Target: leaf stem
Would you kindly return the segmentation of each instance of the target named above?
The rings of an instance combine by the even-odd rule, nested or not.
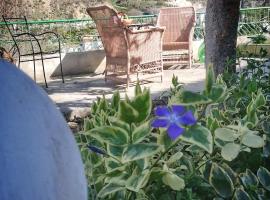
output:
[[[118,163],[123,164],[119,159],[115,157],[108,154],[107,155],[107,156],[112,158],[118,162]]]
[[[208,162],[212,160],[213,160],[213,158],[209,158],[211,159],[208,159],[200,165],[194,169],[197,171],[198,170]]]
[[[200,114],[197,119],[197,121],[200,121],[203,116],[204,115],[207,108],[209,104],[210,103],[203,105],[203,108]]]
[[[157,164],[161,159],[162,158],[173,148],[177,145],[180,140],[181,135],[174,143],[175,144],[173,144],[165,151],[159,156],[155,162],[151,165],[149,170],[150,170],[157,165]]]

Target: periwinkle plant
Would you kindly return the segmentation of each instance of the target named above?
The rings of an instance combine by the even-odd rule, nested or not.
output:
[[[262,163],[254,160],[269,158],[270,153],[269,136],[269,111],[263,90],[252,92],[248,98],[235,93],[242,87],[228,87],[221,75],[215,80],[211,65],[207,71],[206,86],[204,91],[200,93],[175,89],[170,98],[168,105],[154,107],[154,116],[152,116],[152,102],[150,92],[146,88],[142,91],[139,85],[136,86],[134,99],[120,100],[119,93],[115,93],[111,101],[101,98],[92,107],[92,117],[85,120],[85,130],[78,134],[80,148],[85,162],[86,173],[89,177],[89,183],[91,199],[123,199],[127,200],[144,199],[158,200],[169,199],[196,199],[231,198],[238,199],[244,196],[248,198],[267,198],[269,194],[268,187],[266,183],[270,178],[269,168]],[[253,174],[260,168],[257,173],[258,179],[256,183],[256,188],[252,190],[255,186],[249,186],[249,179],[255,180]],[[248,105],[244,107],[239,103],[243,100]],[[256,164],[256,170],[252,172],[248,168],[253,169]],[[263,149],[263,154],[257,153]]]

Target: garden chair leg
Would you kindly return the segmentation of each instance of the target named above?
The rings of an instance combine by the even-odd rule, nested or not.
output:
[[[59,54],[60,63],[60,67],[61,73],[62,83],[64,83],[64,79],[63,70],[62,64],[61,51],[61,47],[60,40],[58,40]]]
[[[127,83],[126,88],[127,92],[129,88],[129,81],[130,83],[129,78],[129,74],[127,74],[127,81],[126,85]]]
[[[48,84],[47,84],[45,70],[44,64],[43,57],[41,60],[42,62],[43,74],[46,88],[48,88]]]
[[[189,67],[191,70],[192,64],[192,52],[193,51],[189,50],[189,59],[188,57],[189,61]]]
[[[34,73],[34,79],[36,83],[36,72],[35,59],[33,57],[33,61]]]
[[[60,67],[61,73],[62,83],[64,83],[64,79],[63,70],[61,58],[61,53],[59,53],[60,55]]]

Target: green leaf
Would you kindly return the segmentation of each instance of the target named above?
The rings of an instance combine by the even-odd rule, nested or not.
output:
[[[266,100],[264,96],[261,91],[259,91],[256,96],[255,101],[254,99],[254,103],[257,109],[258,108],[259,108],[265,105],[266,104]]]
[[[148,121],[144,123],[138,127],[136,127],[134,131],[132,133],[132,142],[134,143],[138,143],[142,141],[146,136],[150,134],[151,130],[151,128],[149,124],[149,121]]]
[[[183,155],[183,153],[182,152],[178,152],[174,154],[169,158],[169,160],[167,162],[168,165],[175,163],[175,162],[180,160]]]
[[[208,97],[214,102],[218,102],[218,101],[222,100],[226,93],[225,94],[225,90],[226,92],[225,87],[218,85],[214,86],[213,86]]]
[[[137,192],[146,185],[149,179],[150,175],[151,174],[149,170],[144,170],[142,174],[138,175],[133,175],[129,177],[126,183],[126,188],[132,191]]]
[[[263,132],[269,135],[270,135],[270,122],[268,121],[264,121],[262,124],[262,126]]]
[[[98,107],[97,102],[94,102],[92,105],[90,111],[91,109],[91,114],[93,114],[93,116],[96,112]]]
[[[118,127],[110,126],[105,126],[101,127],[95,128],[87,132],[88,133],[93,137],[100,141],[100,142],[104,142],[109,144],[118,145],[124,145],[128,143],[128,133],[123,129]]]
[[[225,163],[222,163],[221,167],[225,170],[230,177],[234,185],[235,184],[237,183],[237,178],[238,180],[237,175],[233,170],[232,170],[230,166]]]
[[[186,151],[192,152],[193,154],[197,154],[201,153],[202,149],[196,145],[190,145],[187,149],[186,147]]]
[[[105,183],[112,183],[116,184],[120,186],[125,186],[126,182],[127,178],[128,180],[129,175],[128,173],[122,170],[116,170],[112,171],[106,174]]]
[[[263,156],[266,158],[270,156],[270,142],[268,141],[267,141],[263,148]]]
[[[125,130],[129,133],[130,131],[130,125],[127,123],[121,120],[114,117],[109,117],[110,124],[113,126],[121,128]]]
[[[140,159],[135,161],[137,165],[139,170],[142,171],[148,167],[150,163],[149,164],[149,159],[147,158],[143,159]]]
[[[241,180],[243,184],[247,189],[254,188],[258,186],[259,182],[256,176],[251,170],[248,169],[247,168],[245,173],[242,173],[239,175]]]
[[[118,91],[114,92],[114,93],[111,100],[111,104],[112,108],[116,110],[117,111],[119,106],[120,100],[120,95],[119,91]]]
[[[193,92],[189,91],[182,91],[178,97],[177,95],[177,99],[181,102],[178,102],[184,105],[191,105],[202,104],[206,104],[211,102],[211,100],[210,100],[205,96],[198,93]]]
[[[215,138],[217,138],[224,141],[228,142],[232,142],[236,140],[238,136],[234,130],[226,128],[219,128],[215,130]]]
[[[264,142],[263,138],[257,135],[250,133],[248,133],[244,135],[242,139],[242,143],[247,146],[253,148],[260,148],[264,146]]]
[[[96,112],[98,113],[102,111],[102,110],[105,111],[107,110],[109,106],[108,107],[108,102],[105,97],[104,95],[98,104],[98,106]]]
[[[193,167],[194,163],[190,158],[191,157],[188,157],[184,155],[183,155],[181,159],[181,166],[186,166],[187,172],[190,173],[194,173],[194,165]]]
[[[108,195],[112,194],[118,191],[124,190],[126,188],[122,186],[119,186],[119,185],[112,183],[108,183],[110,184],[105,185],[100,191],[98,194],[99,199],[100,198],[103,198],[107,196]]]
[[[179,85],[178,76],[175,76],[175,74],[173,74],[172,80],[172,84],[175,88],[176,87]]]
[[[266,190],[270,191],[270,173],[266,168],[262,167],[260,167],[257,172],[257,176],[260,182]]]
[[[150,116],[152,107],[152,101],[151,97],[150,92],[149,90],[144,90],[144,92],[142,94],[138,95],[131,101],[131,105],[138,113],[138,115],[133,122],[137,122],[137,123],[141,122],[145,120]]]
[[[184,189],[185,187],[185,183],[183,179],[176,175],[170,172],[168,172],[164,174],[162,178],[163,183],[167,185],[173,189],[173,190],[180,191]]]
[[[193,144],[198,146],[206,151],[211,154],[213,150],[213,140],[211,132],[209,130],[202,126],[196,125],[197,126],[193,126],[186,131],[181,137],[181,140],[192,143]]]
[[[256,108],[252,100],[249,105],[247,107],[247,114],[245,118],[243,119],[247,121],[247,122],[251,122],[254,126],[257,125],[258,121],[259,121],[258,117],[256,113]]]
[[[228,197],[232,196],[234,189],[233,183],[230,177],[223,168],[222,168],[215,163],[213,163],[212,166],[209,179],[210,183],[218,194],[224,198],[228,198]]]
[[[87,131],[92,129],[93,128],[93,124],[92,120],[88,119],[90,118],[85,118],[84,121],[84,131]]]
[[[215,81],[215,77],[213,68],[213,64],[211,64],[207,66],[206,76],[205,87],[206,94],[210,94],[213,84],[214,86]]]
[[[156,144],[154,144],[146,143],[148,144],[142,143],[138,144],[132,144],[125,148],[122,158],[122,159],[124,163],[129,162],[135,160],[142,159],[147,157],[152,156],[157,153],[160,149],[160,146]]]
[[[265,200],[269,199],[269,195],[268,194],[265,190],[264,188],[258,188],[256,191],[258,199],[259,200]]]
[[[246,193],[243,189],[239,188],[237,188],[235,192],[234,197],[233,199],[236,200],[251,200],[250,195],[249,197],[248,193]]]
[[[107,147],[107,152],[109,155],[121,158],[124,150],[124,146],[114,145],[108,144]]]
[[[142,90],[140,85],[138,80],[135,87],[135,96],[139,96],[138,95],[142,94]]]
[[[121,167],[121,163],[120,163],[114,159],[110,157],[103,160],[105,160],[105,165],[107,173],[108,172],[115,171],[115,170],[120,168]]]
[[[173,142],[168,135],[166,130],[164,129],[160,129],[160,131],[159,129],[160,133],[157,137],[157,144],[164,146],[164,149],[166,149],[170,147],[173,143]]]
[[[120,119],[125,122],[129,124],[130,124],[135,121],[136,121],[137,117],[138,119],[139,114],[137,110],[133,108],[130,104],[124,101],[121,101],[120,104],[118,114],[119,119]]]
[[[214,132],[216,129],[220,127],[218,120],[216,118],[208,117],[207,118],[207,122],[206,120],[207,124],[207,128],[211,131],[209,132]]]
[[[223,147],[228,143],[230,142],[226,142],[215,137],[214,140],[215,145],[221,148]]]
[[[223,148],[222,146],[221,154],[224,159],[228,161],[231,161],[235,159],[238,155],[240,151],[240,145],[238,144],[233,143],[230,143],[226,144]]]
[[[247,89],[250,94],[252,94],[252,93],[257,91],[257,82],[254,80],[253,80],[249,82],[247,86]]]

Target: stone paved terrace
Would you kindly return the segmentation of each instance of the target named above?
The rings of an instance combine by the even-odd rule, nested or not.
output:
[[[81,76],[65,77],[65,82],[64,84],[59,80],[50,81],[48,84],[50,88],[46,89],[46,90],[50,98],[54,101],[61,111],[65,116],[68,121],[72,121],[76,117],[83,117],[89,113],[91,103],[96,100],[97,96],[101,96],[104,94],[107,98],[111,98],[114,91],[119,90],[122,98],[124,98],[126,91],[130,98],[134,96],[134,85],[129,88],[127,92],[125,89],[125,85],[119,85],[114,82],[110,81],[104,82],[104,75],[89,74]],[[194,91],[198,91],[202,90],[204,86],[205,74],[205,70],[204,66],[196,65],[189,69],[172,69],[164,70],[164,75],[163,82],[160,81],[160,77],[153,78],[143,82],[142,87],[150,88],[153,99],[158,98],[161,93],[169,89],[171,85],[171,81],[173,74],[178,75],[179,82],[183,83],[185,88]]]

